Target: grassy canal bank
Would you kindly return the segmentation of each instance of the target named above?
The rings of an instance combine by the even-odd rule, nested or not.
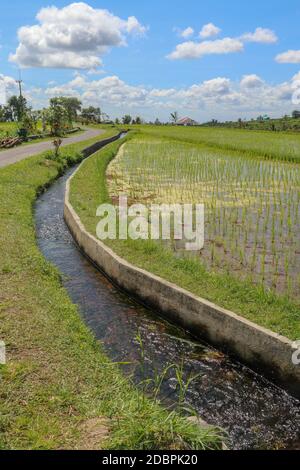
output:
[[[170,448],[213,449],[220,448],[220,438],[216,429],[201,429],[177,414],[163,409],[155,402],[146,398],[125,379],[117,365],[112,364],[81,319],[77,307],[73,305],[61,283],[60,274],[42,255],[36,246],[33,206],[38,194],[61,174],[69,166],[81,160],[81,150],[100,138],[63,148],[59,161],[50,158],[48,153],[28,159],[0,170],[0,339],[6,342],[8,363],[0,368],[0,449],[100,449],[149,449]],[[95,163],[96,175],[91,174],[82,189],[83,213],[90,190],[100,174],[104,174],[107,163],[119,145],[113,144],[88,163]],[[100,137],[104,139],[115,134],[116,130],[110,129]],[[99,200],[106,197],[98,185]]]

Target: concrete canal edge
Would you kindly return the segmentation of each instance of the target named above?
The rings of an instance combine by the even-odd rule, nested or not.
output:
[[[72,179],[80,169],[80,166],[67,182],[64,207],[64,217],[72,235],[79,247],[89,259],[117,285],[152,308],[158,309],[165,317],[189,331],[196,337],[203,339],[221,349],[232,354],[243,362],[285,388],[300,399],[300,365],[294,365],[292,359],[295,349],[291,340],[262,327],[243,318],[234,313],[196,296],[184,289],[144,270],[136,267],[120,257],[102,242],[86,231],[79,217],[70,203],[70,186]],[[97,151],[120,136],[100,142]],[[85,155],[92,155],[88,150]]]

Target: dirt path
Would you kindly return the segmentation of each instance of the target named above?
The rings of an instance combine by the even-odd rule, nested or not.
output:
[[[18,147],[0,152],[0,168],[7,166],[32,156],[43,152],[52,148],[53,147],[52,140],[42,142]],[[102,134],[106,131],[98,129],[87,129],[86,131],[78,135],[74,135],[74,136],[63,139],[63,143],[62,146],[64,146],[75,143],[90,139]]]

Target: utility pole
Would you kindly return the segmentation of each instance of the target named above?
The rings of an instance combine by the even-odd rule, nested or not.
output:
[[[16,80],[16,82],[19,86],[19,95],[21,99],[22,97],[22,86],[23,80],[21,78],[21,71],[19,71],[19,80]]]
[[[16,80],[16,84],[17,82],[19,86],[19,93],[21,99],[22,97],[22,85],[23,81],[21,80]]]
[[[21,121],[23,117],[24,113],[24,101],[22,91],[22,85],[23,81],[21,75],[21,70],[19,70],[19,80],[16,80],[16,82],[19,86],[19,98],[20,114],[18,118],[19,121]]]

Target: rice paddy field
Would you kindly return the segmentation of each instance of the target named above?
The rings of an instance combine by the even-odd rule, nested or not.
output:
[[[254,131],[239,129],[234,129],[195,127],[197,128],[190,127],[164,126],[143,126],[143,132],[155,136],[175,139],[196,144],[202,143],[208,146],[247,153],[251,156],[255,155],[261,158],[268,159],[276,159],[282,161],[291,161],[300,162],[300,134],[283,132]]]
[[[248,131],[230,130],[200,129],[177,129],[177,140],[170,138],[175,131],[172,127],[158,130],[150,128],[122,146],[117,156],[110,164],[107,170],[107,183],[110,197],[114,200],[121,194],[127,194],[130,201],[144,204],[159,203],[203,203],[205,207],[205,244],[203,250],[191,254],[182,249],[182,243],[174,241],[169,243],[175,257],[192,257],[208,270],[232,275],[248,283],[255,284],[298,303],[300,299],[300,167],[297,162],[300,157],[300,136],[284,134],[270,140],[269,135]],[[209,144],[198,144],[205,139]],[[229,142],[235,149],[229,150]],[[227,140],[221,137],[228,133]]]

